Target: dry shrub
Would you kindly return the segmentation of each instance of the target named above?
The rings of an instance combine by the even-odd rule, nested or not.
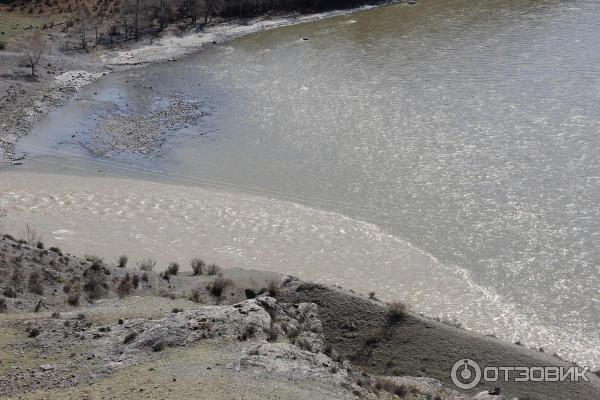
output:
[[[84,272],[85,282],[83,288],[86,292],[88,294],[88,298],[93,301],[105,296],[108,290],[108,286],[105,273],[103,268],[99,263],[94,263]]]
[[[57,247],[53,247],[55,246],[51,247],[48,250],[57,254],[60,256],[62,256],[63,255],[61,250]]]
[[[377,343],[381,341],[384,337],[384,331],[382,330],[378,330],[368,335],[365,341],[366,345],[372,345]]]
[[[175,300],[177,297],[175,293],[169,290],[162,288],[159,291],[158,295],[162,297],[170,298],[171,300]]]
[[[280,284],[278,280],[274,279],[270,279],[267,283],[267,289],[271,297],[275,297],[279,294],[280,290]]]
[[[77,306],[79,303],[80,296],[81,290],[79,286],[80,285],[73,285],[70,289],[69,295],[67,297],[67,303],[71,305],[72,306]]]
[[[256,333],[257,329],[256,325],[252,324],[248,324],[244,329],[244,330],[240,336],[239,334],[239,338],[241,341],[245,341],[250,338],[254,337],[255,333]]]
[[[3,292],[3,295],[8,298],[15,298],[17,297],[17,293],[13,287],[9,286],[5,288]]]
[[[395,301],[388,304],[387,308],[385,313],[388,324],[392,325],[397,323],[401,321],[407,317],[407,305],[399,301]]]
[[[123,297],[129,296],[133,286],[131,280],[130,275],[127,273],[120,281],[117,287],[117,293],[120,299],[125,298]]]
[[[136,274],[135,274],[132,279],[132,284],[134,289],[137,289],[139,286],[140,281],[140,277]]]
[[[312,343],[306,338],[304,337],[300,337],[295,340],[294,344],[302,350],[303,350],[311,352],[313,351],[313,348]]]
[[[16,297],[16,293],[21,293],[23,290],[24,277],[23,272],[19,265],[13,268],[13,272],[9,281],[9,285],[8,285],[7,289],[10,288],[12,295],[6,297]],[[22,262],[20,261],[18,263],[19,264]],[[15,258],[15,263],[17,263]]]
[[[295,343],[295,342],[298,337],[300,333],[300,330],[296,328],[291,328],[286,332],[286,336],[288,339],[292,344]]]
[[[193,275],[203,275],[206,264],[202,259],[198,258],[195,258],[191,260],[191,267],[193,271]]]
[[[125,255],[121,255],[118,259],[117,266],[120,268],[126,268],[128,260],[128,257]]]
[[[410,385],[400,384],[395,383],[387,379],[379,378],[375,384],[375,390],[382,390],[395,395],[401,398],[404,398],[410,394],[415,394],[420,393],[416,387]]]
[[[190,295],[190,300],[196,303],[201,303],[202,301],[202,290],[200,289],[195,289],[194,291],[193,289],[191,296]]]
[[[233,282],[232,280],[227,278],[217,277],[212,283],[207,286],[207,288],[211,294],[215,297],[220,298],[223,294],[224,290],[228,287],[233,286]]]
[[[267,337],[267,341],[272,342],[276,341],[278,338],[280,329],[278,324],[271,322],[270,326],[266,332]]]
[[[177,275],[179,271],[179,264],[175,262],[171,262],[168,266],[166,271],[165,273],[169,275]]]
[[[328,356],[334,361],[336,362],[340,362],[341,358],[333,347],[328,341],[323,349],[323,353]]]
[[[166,347],[166,343],[162,340],[159,340],[152,345],[152,349],[154,352],[158,352],[162,351]]]
[[[28,327],[26,330],[27,333],[29,338],[34,338],[40,335],[41,333],[41,329],[38,327]]]
[[[43,295],[44,293],[43,279],[41,275],[38,271],[35,271],[30,274],[28,282],[28,290],[32,293],[40,295]]]
[[[76,281],[74,278],[64,284],[62,289],[64,293],[70,293],[74,285],[76,285]]]
[[[221,268],[219,266],[214,263],[207,265],[207,274],[210,275],[216,275],[220,272]]]

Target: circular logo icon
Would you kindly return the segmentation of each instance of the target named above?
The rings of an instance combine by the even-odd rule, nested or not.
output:
[[[451,380],[455,386],[461,389],[466,390],[474,388],[481,380],[481,369],[477,363],[470,359],[463,359],[456,362],[451,369]]]

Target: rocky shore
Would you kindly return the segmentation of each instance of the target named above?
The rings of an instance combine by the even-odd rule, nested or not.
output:
[[[479,386],[465,394],[452,389],[448,372],[455,359],[468,357],[501,365],[561,365],[565,363],[539,352],[478,335],[403,311],[390,320],[390,306],[344,289],[304,282],[292,277],[256,271],[228,270],[197,260],[193,263],[196,272],[171,264],[162,272],[154,271],[151,259],[130,267],[123,256],[111,264],[90,255],[84,259],[35,243],[5,235],[0,241],[0,393],[3,398],[183,398],[192,395],[208,398],[258,398],[349,399],[353,398],[464,399],[501,399],[505,398],[540,399],[592,399],[600,393],[599,378],[590,375],[590,383],[569,384],[565,383],[501,383],[501,395],[488,394],[489,387]]]

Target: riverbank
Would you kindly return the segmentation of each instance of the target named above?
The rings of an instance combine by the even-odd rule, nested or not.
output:
[[[276,395],[280,398],[367,398],[450,399],[457,400],[522,398],[583,400],[597,397],[600,392],[600,379],[588,373],[590,383],[495,383],[502,390],[500,395],[486,394],[491,387],[481,384],[467,393],[460,393],[451,386],[449,372],[454,361],[466,357],[491,365],[570,365],[548,355],[475,334],[403,311],[391,314],[389,305],[344,289],[304,282],[290,276],[250,270],[222,269],[203,264],[194,275],[187,263],[161,271],[163,265],[154,266],[148,261],[137,264],[122,258],[108,263],[93,255],[83,259],[54,247],[45,250],[43,244],[29,244],[6,235],[0,239],[1,310],[0,353],[6,361],[1,364],[0,394],[6,398],[38,398],[42,392],[55,398],[80,397],[183,398],[191,393],[201,393],[208,398],[234,397],[261,398]]]
[[[5,210],[0,221],[6,232],[21,232],[27,223],[34,225],[49,246],[57,246],[74,254],[94,253],[106,259],[114,257],[115,251],[126,252],[134,262],[149,255],[163,265],[173,260],[184,264],[198,252],[220,264],[235,268],[255,269],[292,274],[306,280],[345,287],[361,293],[375,292],[378,298],[389,301],[399,297],[419,313],[444,320],[459,319],[463,326],[483,334],[492,333],[508,343],[520,342],[529,347],[538,347],[524,332],[536,332],[546,351],[596,368],[594,338],[570,336],[565,332],[535,325],[515,307],[506,313],[506,305],[490,297],[485,289],[474,284],[463,271],[442,264],[430,255],[388,234],[379,227],[334,213],[225,188],[210,182],[203,182],[204,188],[183,178],[168,177],[169,183],[122,177],[133,171],[122,171],[106,163],[99,163],[95,170],[80,170],[75,164],[76,158],[61,168],[61,160],[43,162],[33,170],[43,169],[57,173],[27,172],[28,163],[15,171],[5,171],[0,186],[0,210]]]
[[[166,28],[159,38],[142,37],[139,41],[113,48],[96,48],[86,52],[76,48],[73,34],[56,31],[44,31],[47,45],[44,50],[36,78],[30,78],[22,66],[23,56],[17,47],[0,52],[0,91],[6,94],[0,98],[0,111],[3,116],[0,135],[0,165],[8,165],[20,162],[15,157],[15,144],[20,137],[28,134],[37,121],[50,111],[63,105],[77,94],[81,88],[110,73],[162,62],[175,62],[182,57],[201,51],[206,45],[218,45],[242,36],[270,29],[349,14],[372,6],[312,14],[289,13],[276,16],[263,16],[241,20],[215,20],[198,32],[179,35],[175,29]],[[159,135],[135,139],[125,135],[132,129],[114,129],[107,145],[92,149],[93,154],[111,156],[105,147],[124,146],[128,149],[143,149],[144,154],[151,153],[154,149],[152,145],[144,142],[160,143]]]

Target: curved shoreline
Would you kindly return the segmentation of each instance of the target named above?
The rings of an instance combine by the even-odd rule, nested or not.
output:
[[[201,32],[179,36],[163,36],[155,43],[137,45],[125,50],[110,49],[94,54],[92,58],[85,56],[67,56],[63,54],[50,54],[47,59],[62,58],[73,67],[50,80],[30,96],[29,106],[24,109],[4,110],[7,116],[0,139],[0,170],[12,164],[17,164],[25,157],[16,157],[15,150],[16,143],[20,138],[29,134],[37,122],[51,111],[64,105],[73,99],[82,88],[113,72],[124,71],[134,68],[142,68],[149,65],[175,61],[179,58],[199,53],[209,44],[222,44],[240,37],[268,30],[352,14],[360,11],[398,3],[393,0],[379,2],[375,5],[366,5],[354,8],[309,14],[290,13],[275,17],[267,17],[261,16],[246,20],[236,22],[228,20],[218,21]],[[83,62],[86,68],[81,67]]]
[[[384,232],[377,225],[352,219],[344,215],[278,199],[196,186],[184,186],[112,176],[97,177],[73,176],[66,183],[61,175],[10,171],[4,173],[4,195],[0,197],[0,207],[8,210],[3,226],[10,232],[19,232],[29,222],[44,236],[48,245],[57,245],[72,253],[94,253],[104,257],[113,257],[119,247],[135,260],[149,254],[163,266],[174,259],[183,265],[198,253],[229,267],[260,270],[297,275],[302,278],[332,285],[338,285],[364,293],[374,290],[379,298],[390,300],[399,298],[414,306],[414,311],[450,322],[456,317],[466,327],[482,334],[495,332],[499,338],[509,343],[524,339],[528,347],[536,343],[553,343],[548,351],[556,351],[565,358],[594,365],[593,341],[579,341],[575,351],[567,332],[557,332],[533,324],[512,305],[505,304],[494,295],[492,301],[458,268],[442,264],[432,256],[411,244]],[[487,299],[485,308],[481,306],[482,297]],[[368,269],[356,268],[362,265],[371,265]],[[489,315],[498,316],[494,321],[489,320]]]

